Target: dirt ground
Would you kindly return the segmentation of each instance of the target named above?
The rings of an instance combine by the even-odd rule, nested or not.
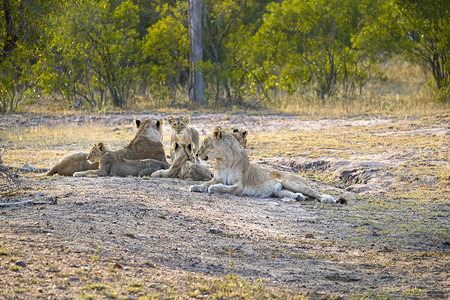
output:
[[[179,281],[194,276],[209,278],[237,275],[253,283],[259,282],[278,293],[289,291],[289,295],[331,295],[359,299],[448,299],[450,295],[449,273],[450,269],[448,231],[442,235],[430,235],[397,228],[395,232],[386,232],[381,222],[391,219],[396,224],[406,217],[414,222],[413,212],[381,205],[375,210],[372,202],[384,200],[388,189],[403,180],[393,169],[410,161],[415,149],[407,153],[386,153],[368,156],[363,153],[346,161],[334,158],[294,156],[254,159],[254,162],[266,167],[302,172],[314,169],[318,177],[307,177],[313,187],[336,195],[345,194],[349,201],[347,205],[326,205],[311,201],[304,203],[226,195],[212,195],[189,192],[189,186],[196,183],[177,179],[131,178],[103,178],[43,177],[28,173],[23,175],[23,185],[27,187],[21,200],[34,200],[42,204],[0,208],[0,298],[21,299],[38,297],[62,299],[83,297],[92,294],[98,297],[120,297],[134,299],[154,293],[159,298],[170,298]],[[193,125],[203,134],[207,134],[216,124],[224,128],[239,127],[249,130],[250,134],[260,132],[276,132],[287,128],[294,131],[322,130],[327,131],[348,126],[373,127],[395,125],[396,120],[379,118],[339,120],[301,120],[293,116],[212,115],[191,115]],[[0,126],[5,130],[17,126],[56,126],[68,121],[76,124],[101,123],[113,129],[130,125],[134,118],[144,118],[151,115],[40,116],[2,115]],[[431,207],[442,212],[435,218],[423,219],[426,227],[437,226],[449,229],[449,198]],[[415,134],[449,136],[448,124],[441,123],[413,129]],[[323,174],[353,182],[344,186],[320,179]],[[208,298],[208,292],[197,294],[175,294],[175,298]],[[165,141],[171,130],[165,125]],[[249,141],[249,153],[256,151]],[[411,134],[404,131],[385,134]],[[437,180],[432,175],[422,180]],[[449,152],[447,144],[441,151]],[[363,208],[370,204],[371,210]]]

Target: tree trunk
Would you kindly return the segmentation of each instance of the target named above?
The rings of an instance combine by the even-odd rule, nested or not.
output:
[[[190,52],[189,89],[189,97],[190,101],[200,103],[206,103],[204,96],[203,79],[202,72],[195,69],[198,62],[202,61],[202,56],[203,52],[202,45],[202,34],[201,19],[203,4],[203,0],[188,0],[189,35],[190,43]]]

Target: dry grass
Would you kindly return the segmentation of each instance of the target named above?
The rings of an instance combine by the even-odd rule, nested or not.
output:
[[[444,113],[449,111],[449,102],[440,102],[435,100],[436,96],[429,84],[433,80],[420,66],[411,64],[402,60],[393,59],[378,66],[377,72],[383,75],[376,77],[364,87],[361,94],[357,93],[350,99],[344,100],[339,94],[322,101],[317,99],[311,87],[300,87],[298,92],[290,96],[281,91],[269,101],[262,101],[256,110],[234,106],[230,109],[215,105],[213,99],[208,106],[202,107],[195,103],[190,102],[185,91],[179,94],[175,102],[166,99],[160,100],[147,96],[139,95],[129,100],[127,108],[122,109],[109,106],[100,109],[88,106],[83,107],[83,111],[67,109],[69,104],[62,100],[57,100],[53,97],[44,97],[39,101],[22,108],[23,112],[42,113],[74,114],[81,113],[130,113],[148,111],[163,113],[179,114],[188,112],[197,111],[202,113],[221,112],[228,109],[232,114],[244,110],[248,113],[275,112],[299,115],[309,119],[314,118],[344,118],[368,115],[399,116],[416,116],[431,115],[437,112]]]
[[[38,168],[47,168],[55,164],[61,158],[66,155],[76,152],[88,152],[94,143],[104,142],[112,148],[119,148],[125,146],[127,141],[131,140],[134,135],[134,130],[128,130],[128,128],[117,130],[104,126],[85,124],[80,126],[69,125],[52,127],[48,126],[26,127],[14,127],[9,130],[0,131],[0,138],[4,141],[6,147],[10,149],[4,159],[5,165],[21,166],[26,163],[31,163]]]
[[[391,120],[388,124],[373,126],[347,126],[340,128],[324,129],[267,131],[250,132],[248,144],[251,145],[250,154],[254,160],[277,158],[303,157],[313,161],[328,160],[356,162],[366,161],[392,163],[389,173],[393,175],[394,182],[383,191],[363,194],[354,199],[351,207],[330,208],[320,211],[334,222],[346,221],[355,224],[362,237],[353,238],[351,242],[366,245],[373,243],[385,243],[390,247],[397,246],[408,239],[414,239],[418,236],[426,236],[437,244],[450,240],[448,229],[448,211],[450,188],[450,174],[448,133],[442,125],[450,123],[450,116],[446,114]],[[347,183],[341,181],[338,175],[331,170],[315,171],[303,173],[311,178],[336,186],[345,187]],[[375,238],[369,238],[372,232],[376,233]]]
[[[350,223],[356,231],[345,241],[332,238],[328,240],[331,251],[335,245],[351,244],[364,252],[347,253],[339,259],[348,264],[359,261],[400,272],[417,267],[417,260],[449,260],[449,253],[433,252],[419,254],[412,249],[401,248],[412,240],[431,242],[437,245],[450,241],[448,226],[450,179],[448,128],[450,121],[448,104],[431,102],[423,89],[424,83],[428,80],[418,68],[405,64],[396,63],[384,65],[384,71],[389,77],[387,81],[373,84],[362,98],[348,103],[338,100],[329,102],[325,105],[316,101],[286,101],[278,110],[300,114],[302,119],[349,117],[358,116],[363,119],[373,114],[387,116],[389,121],[372,126],[359,125],[303,130],[257,131],[250,129],[249,142],[251,159],[302,157],[312,159],[333,159],[341,161],[376,161],[380,158],[395,160],[396,156],[408,157],[390,170],[395,178],[405,178],[378,192],[359,195],[346,206],[335,206],[308,205],[306,209],[315,210],[315,214],[326,219],[331,224]],[[62,263],[56,267],[60,273],[43,272],[56,262],[34,260],[34,266],[17,270],[9,256],[20,257],[19,249],[8,249],[0,244],[0,260],[6,264],[5,272],[24,273],[29,280],[0,292],[7,297],[37,297],[44,291],[40,288],[44,282],[51,282],[47,289],[58,289],[76,293],[82,298],[87,299],[106,297],[115,298],[130,297],[146,299],[171,298],[235,298],[244,299],[267,298],[309,298],[281,288],[271,288],[258,281],[251,282],[232,274],[216,277],[195,274],[156,267],[145,273],[146,280],[141,282],[144,275],[133,272],[138,268],[126,270],[114,268],[111,262],[70,252],[66,249],[52,248],[45,244],[35,246],[45,250],[49,257],[59,257],[62,251],[79,260],[76,266],[90,266],[88,271],[77,268],[69,268]],[[85,124],[80,126],[34,127],[18,126],[0,130],[0,138],[9,150],[3,160],[5,165],[19,166],[30,162],[36,167],[50,167],[64,155],[79,151],[87,151],[94,142],[107,141],[113,149],[124,146],[135,132],[124,129],[115,130],[109,127],[92,124]],[[400,283],[392,290],[368,290],[363,294],[350,295],[348,299],[391,299],[397,296],[406,299],[423,299],[428,297],[419,287],[405,287]],[[336,174],[326,171],[305,174],[311,178],[317,178],[331,185],[343,186]],[[287,253],[300,259],[316,259],[333,260],[334,256],[315,257],[313,253]],[[379,248],[396,249],[392,254],[371,250],[374,244]],[[448,131],[442,134],[442,128]],[[323,248],[329,245],[319,245]]]
[[[138,299],[185,299],[189,298],[228,299],[308,299],[302,295],[290,290],[268,287],[261,281],[251,282],[231,273],[222,277],[212,276],[200,276],[192,273],[174,270],[169,270],[155,265],[150,268],[144,268],[130,264],[125,268],[108,260],[101,259],[97,261],[90,260],[86,255],[66,249],[61,246],[55,246],[44,241],[37,241],[31,246],[45,252],[45,257],[39,257],[39,252],[27,245],[18,252],[14,249],[6,249],[4,245],[0,244],[0,262],[8,269],[3,272],[19,273],[18,276],[28,278],[14,283],[8,282],[0,292],[0,296],[8,298],[24,297],[29,298],[41,297],[47,295],[78,295],[78,299]],[[54,257],[59,257],[64,249],[65,258],[70,257],[71,265],[67,265],[66,261],[60,259],[54,260]],[[16,265],[15,261],[25,259],[30,263],[25,268]],[[12,257],[13,253],[20,257]],[[25,258],[24,253],[30,255]]]
[[[310,88],[306,88],[298,94],[291,96],[283,96],[279,99],[275,99],[267,105],[271,109],[286,113],[293,113],[311,118],[343,118],[368,115],[399,116],[415,116],[432,115],[437,112],[444,113],[449,111],[449,102],[438,102],[433,100],[434,96],[432,90],[427,83],[432,80],[423,71],[420,66],[414,65],[401,61],[390,61],[379,66],[378,71],[384,74],[383,80],[374,80],[367,85],[363,90],[362,94],[357,94],[352,98],[347,100],[343,99],[338,95],[323,101],[318,100]]]
[[[266,158],[306,157],[312,159],[332,158],[337,160],[362,161],[386,156],[410,155],[409,159],[391,170],[396,178],[407,177],[407,181],[399,182],[382,192],[357,196],[349,206],[332,206],[308,205],[307,209],[315,210],[315,214],[326,219],[330,224],[349,223],[355,227],[355,233],[344,241],[331,237],[321,248],[330,247],[330,253],[287,252],[288,256],[300,259],[336,260],[335,247],[348,243],[365,250],[364,254],[358,253],[346,253],[345,257],[339,256],[339,261],[350,264],[363,258],[366,263],[401,272],[414,260],[415,251],[401,248],[407,241],[422,237],[437,244],[450,240],[448,229],[448,201],[450,177],[448,135],[435,131],[450,123],[450,116],[445,113],[437,113],[405,118],[401,116],[393,117],[391,121],[371,126],[360,125],[325,128],[312,128],[308,130],[250,131],[249,140],[251,158],[258,160]],[[148,281],[140,282],[142,275],[136,276],[131,270],[121,270],[111,267],[112,263],[103,261],[100,254],[95,260],[90,255],[87,259],[80,256],[78,266],[89,266],[89,271],[58,265],[59,274],[41,272],[50,268],[39,261],[31,268],[16,270],[12,262],[8,263],[13,268],[6,271],[15,273],[32,272],[26,275],[30,280],[4,292],[9,297],[20,295],[33,296],[41,295],[39,283],[50,275],[53,286],[77,293],[84,299],[98,298],[107,294],[110,298],[139,297],[146,299],[171,298],[237,298],[244,299],[267,298],[308,298],[288,290],[267,287],[261,282],[251,282],[233,275],[214,277],[155,268],[145,275]],[[92,143],[107,140],[113,148],[122,146],[133,136],[133,132],[89,124],[80,126],[58,127],[14,127],[0,132],[0,137],[10,149],[4,158],[5,164],[18,165],[28,162],[38,167],[48,167],[66,154],[82,150],[86,151]],[[427,298],[423,291],[415,287],[405,287],[401,284],[391,291],[370,290],[363,294],[352,295],[353,299],[388,299],[396,295],[406,298]],[[333,185],[341,185],[335,174],[326,171],[308,174]],[[370,249],[374,243],[380,248],[399,249],[395,256],[395,264],[383,254]],[[6,249],[0,245],[0,256],[18,255],[16,249]],[[448,259],[448,254],[439,252],[428,259]],[[424,175],[433,179],[431,183],[421,180]],[[58,256],[62,249],[49,249]]]

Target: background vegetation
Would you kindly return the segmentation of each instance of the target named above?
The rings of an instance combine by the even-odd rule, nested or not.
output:
[[[209,108],[234,108],[264,107],[305,112],[311,104],[338,107],[343,111],[360,110],[372,103],[372,107],[415,106],[419,103],[432,102],[448,108],[450,75],[450,7],[447,0],[291,0],[287,1],[251,0],[205,0],[203,8],[203,60],[199,67],[205,78],[205,95]],[[44,107],[58,110],[79,107],[101,111],[112,108],[182,106],[193,104],[188,102],[189,46],[187,1],[159,0],[85,0],[75,1],[53,0],[4,0],[0,12],[0,111],[29,111]],[[393,73],[397,74],[394,91],[390,85]],[[408,82],[401,82],[406,75]],[[390,97],[387,105],[386,96]]]

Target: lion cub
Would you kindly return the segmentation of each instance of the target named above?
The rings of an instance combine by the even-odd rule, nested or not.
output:
[[[176,154],[176,158],[168,170],[159,170],[154,172],[150,177],[176,178],[180,178],[185,180],[204,181],[212,179],[212,175],[208,168],[195,162],[192,150],[193,145],[190,143],[186,146],[175,143],[173,149]]]
[[[231,133],[241,145],[245,148],[246,148],[247,144],[247,140],[248,132],[247,130],[243,130],[235,128],[233,128]]]
[[[172,129],[171,141],[171,145],[174,145],[174,143],[178,143],[180,145],[187,145],[193,142],[195,149],[192,150],[196,151],[199,147],[199,134],[197,130],[191,127],[187,127],[190,122],[190,116],[188,115],[186,116],[181,116],[177,117],[171,116],[168,117],[168,122]],[[172,162],[174,162],[176,158],[176,153],[173,148],[170,151]]]
[[[163,136],[163,131],[162,129],[164,121],[163,119],[150,118],[145,120],[135,120],[137,131],[132,141],[125,147],[121,149],[113,151],[121,157],[127,159],[147,159],[152,158],[167,163],[162,142]],[[91,164],[85,159],[90,153],[82,152],[78,152],[64,157],[46,173],[47,176],[58,174],[64,176],[71,176],[76,172],[91,170],[97,170],[99,167],[98,163]]]
[[[79,172],[75,172],[72,176],[79,177],[90,175],[105,176],[119,176],[123,177],[128,176],[141,176],[150,175],[157,170],[166,169],[170,166],[167,163],[152,159],[135,160],[123,159],[118,155],[111,151],[107,150],[103,143],[99,143],[92,148],[89,154],[86,158],[89,163],[99,163],[99,170],[90,170]]]

